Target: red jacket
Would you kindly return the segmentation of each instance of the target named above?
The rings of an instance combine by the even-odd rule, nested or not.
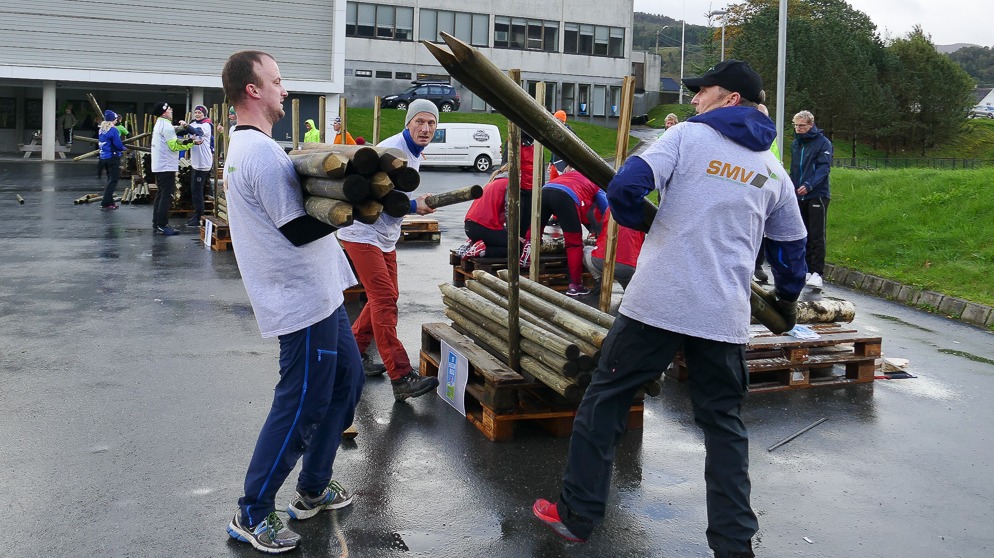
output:
[[[482,197],[473,201],[465,217],[465,221],[472,221],[486,228],[496,230],[503,230],[506,223],[506,195],[509,179],[505,178],[498,178],[484,186]]]
[[[646,234],[620,225],[618,227],[617,246],[615,262],[619,264],[624,264],[635,267]],[[610,216],[610,209],[608,209],[601,220],[601,231],[597,238],[596,247],[592,253],[593,257],[604,259],[606,251],[608,220]]]

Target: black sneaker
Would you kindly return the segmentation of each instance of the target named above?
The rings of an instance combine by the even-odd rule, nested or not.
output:
[[[184,224],[184,226],[189,227],[199,227],[201,218],[198,216],[194,216],[196,217],[193,217]]]
[[[761,283],[765,283],[769,280],[769,276],[762,267],[756,267],[754,271],[754,275],[757,281]]]
[[[180,234],[175,229],[168,225],[163,226],[157,226],[153,227],[153,233],[157,235],[168,236],[172,236]]]
[[[365,376],[369,377],[373,377],[381,375],[386,372],[386,368],[384,364],[374,362],[371,356],[363,352],[362,357],[362,363]]]
[[[231,537],[237,540],[251,544],[255,549],[265,553],[275,554],[290,551],[297,547],[301,538],[298,534],[285,527],[275,511],[270,513],[265,519],[253,528],[242,525],[240,519],[241,511],[235,513],[234,517],[228,526],[227,531]]]
[[[412,369],[411,371],[399,379],[391,381],[395,399],[398,401],[402,401],[408,398],[421,396],[434,390],[439,384],[437,377],[426,377],[422,376]]]

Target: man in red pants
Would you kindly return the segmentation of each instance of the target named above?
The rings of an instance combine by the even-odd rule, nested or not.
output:
[[[402,219],[382,214],[371,226],[359,222],[338,231],[339,240],[352,261],[369,300],[351,327],[363,359],[366,376],[380,375],[386,370],[391,380],[396,401],[427,394],[438,386],[438,378],[421,376],[412,367],[407,352],[397,336],[398,309],[397,304],[399,295],[396,252],[396,243],[400,236]],[[438,110],[432,102],[420,98],[409,105],[403,131],[381,142],[378,146],[398,148],[406,154],[409,168],[419,169],[421,152],[430,142],[437,126]],[[411,201],[410,213],[426,214],[435,212],[424,203],[425,194]],[[365,351],[374,339],[383,362],[383,366],[375,365]]]

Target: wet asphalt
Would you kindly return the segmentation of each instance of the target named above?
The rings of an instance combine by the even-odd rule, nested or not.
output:
[[[5,515],[0,557],[225,557],[259,555],[226,535],[256,436],[269,407],[277,375],[277,341],[261,339],[231,252],[205,251],[192,229],[172,238],[152,237],[150,205],[101,212],[96,204],[73,206],[73,198],[102,190],[92,163],[1,161],[0,174],[0,497]],[[828,284],[824,293],[855,302],[859,330],[882,336],[885,356],[908,359],[914,379],[880,380],[870,384],[749,395],[743,413],[751,435],[752,500],[761,522],[755,545],[760,557],[978,557],[994,555],[992,465],[994,458],[994,342],[990,332]],[[289,525],[305,537],[294,557],[710,557],[706,544],[702,437],[692,420],[686,386],[667,378],[661,397],[647,399],[644,431],[627,433],[618,450],[607,520],[586,545],[562,542],[531,516],[533,499],[556,496],[568,442],[524,426],[512,442],[492,443],[435,394],[395,404],[386,378],[369,380],[357,413],[358,439],[343,443],[333,475],[358,495],[352,507]],[[418,361],[421,323],[445,320],[437,285],[452,279],[447,252],[462,241],[462,207],[436,212],[442,231],[442,243],[404,243],[399,248],[401,336],[413,362]],[[437,192],[484,181],[482,173],[425,171],[421,191]],[[829,420],[771,453],[765,448],[823,417]],[[293,475],[277,498],[284,506],[292,495]]]

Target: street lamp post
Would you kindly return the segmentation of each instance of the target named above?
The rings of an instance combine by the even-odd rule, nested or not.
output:
[[[678,100],[678,104],[683,104],[683,94],[684,88],[683,84],[684,72],[684,62],[685,40],[685,20],[682,21],[681,40],[680,71],[680,81],[678,84],[679,95]]]
[[[723,10],[717,10],[719,11],[714,11],[707,14],[709,19],[714,16],[722,15],[721,38],[721,61],[724,61],[725,57],[725,29],[727,21],[727,11]]]

